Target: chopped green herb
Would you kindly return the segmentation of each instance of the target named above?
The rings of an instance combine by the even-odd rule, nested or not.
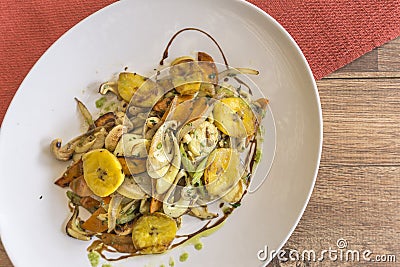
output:
[[[95,102],[96,108],[102,108],[104,105],[107,99],[104,97],[102,97]]]
[[[189,255],[186,251],[185,253],[181,254],[179,258],[180,261],[183,262],[184,262],[188,259]]]
[[[92,267],[97,267],[99,264],[100,254],[96,251],[92,251],[88,253],[88,258]]]
[[[256,152],[254,159],[255,163],[257,163],[257,165],[260,161],[262,157],[262,153],[261,149],[257,149]]]
[[[242,177],[243,182],[247,183],[246,184],[250,181],[251,175],[251,173],[248,173]]]
[[[231,204],[232,207],[236,208],[242,205],[240,204],[242,203],[238,202],[236,203]]]
[[[201,250],[203,248],[203,244],[199,242],[200,243],[196,243],[194,246],[195,249],[197,250]]]
[[[156,148],[159,149],[163,148],[162,147],[162,143],[160,143],[162,142],[158,143]]]
[[[210,78],[208,79],[213,79],[217,76],[216,75],[215,73],[211,73],[208,77]]]
[[[113,267],[111,264],[107,263],[103,264],[102,263],[102,267]]]
[[[223,213],[226,214],[231,214],[233,210],[233,208],[227,207],[226,206],[223,210]]]
[[[169,262],[169,266],[171,267],[175,266],[175,263],[173,258],[171,257],[170,256]]]

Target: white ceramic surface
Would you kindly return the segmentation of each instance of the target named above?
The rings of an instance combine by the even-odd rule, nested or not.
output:
[[[203,239],[204,247],[200,252],[191,247],[179,248],[166,255],[138,257],[117,263],[113,266],[168,266],[168,260],[172,256],[177,266],[260,266],[268,263],[257,260],[257,252],[267,245],[270,250],[280,248],[291,234],[303,212],[313,188],[320,158],[322,139],[322,121],[318,93],[312,75],[304,57],[291,37],[271,17],[246,2],[233,0],[206,0],[202,1],[172,0],[124,0],[111,5],[84,20],[61,37],[41,58],[32,69],[22,84],[12,102],[2,125],[0,143],[0,223],[1,237],[7,252],[16,267],[46,266],[89,266],[85,249],[89,244],[67,237],[63,230],[68,213],[65,191],[53,185],[54,179],[64,170],[66,163],[58,162],[51,157],[48,147],[51,140],[60,136],[66,141],[81,132],[73,97],[78,97],[86,103],[93,103],[98,85],[126,67],[144,74],[149,73],[154,69],[169,38],[178,30],[185,27],[197,27],[207,31],[219,42],[232,66],[251,67],[260,71],[260,75],[253,79],[269,99],[276,123],[276,153],[274,163],[267,179],[257,191],[247,195],[242,205],[228,220],[224,227],[211,236]],[[212,42],[198,34],[188,32],[178,38],[171,50],[171,58],[203,49],[213,55],[219,55]],[[179,263],[179,256],[183,251],[189,252],[189,260],[184,263]],[[265,166],[260,166],[256,172],[259,178],[267,171]],[[216,62],[222,60],[215,56]]]

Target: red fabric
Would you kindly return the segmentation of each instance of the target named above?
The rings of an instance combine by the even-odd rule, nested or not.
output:
[[[400,0],[284,0],[248,0],[263,9],[284,26],[297,42],[307,58],[316,79],[319,79],[346,64],[370,50],[400,35]],[[23,79],[33,65],[44,51],[66,31],[85,17],[114,1],[110,0],[32,0],[26,1],[0,0],[0,57],[2,61],[0,65],[1,80],[0,89],[0,121],[2,121],[6,110],[12,98]]]
[[[400,35],[400,0],[263,0],[248,0],[263,9],[280,23],[292,36],[300,47],[306,57],[316,79],[320,79],[350,62],[376,47],[381,45],[395,38]]]

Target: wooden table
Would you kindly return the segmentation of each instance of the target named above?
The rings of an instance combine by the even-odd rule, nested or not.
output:
[[[381,255],[395,255],[400,263],[400,37],[372,51],[325,78],[317,82],[321,100],[324,120],[324,137],[322,158],[315,188],[307,208],[298,226],[284,247],[287,252],[295,250],[301,255],[306,250],[315,250],[318,259],[322,250],[337,249],[337,240],[344,239],[348,244],[347,249],[356,250],[363,254],[365,250],[373,251],[369,258]],[[291,266],[394,266],[397,263],[368,263],[362,260],[356,262],[337,261],[330,260],[326,254],[322,262],[294,261],[280,262],[276,257],[268,267]],[[0,242],[0,267],[10,267],[12,266]],[[292,259],[297,254],[292,253]]]

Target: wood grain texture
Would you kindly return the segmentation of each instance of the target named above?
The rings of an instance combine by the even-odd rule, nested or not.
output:
[[[322,104],[324,124],[324,138],[322,158],[316,185],[308,206],[298,226],[284,247],[285,250],[295,249],[300,252],[304,250],[314,250],[318,253],[329,248],[336,249],[336,241],[341,238],[347,239],[349,249],[363,251],[367,249],[373,251],[371,258],[380,254],[396,254],[398,263],[348,262],[324,260],[320,262],[298,261],[281,262],[276,258],[267,267],[306,266],[396,266],[400,263],[400,90],[400,37],[374,50],[325,78],[317,82]],[[13,267],[2,246],[0,243],[0,267]]]
[[[309,266],[399,266],[400,259],[400,167],[400,37],[391,42],[373,50],[362,57],[323,79],[317,82],[323,111],[324,129],[323,151],[319,173],[311,199],[298,226],[284,247],[287,258],[292,248],[300,253],[305,250],[313,250],[317,252],[317,261],[292,261],[282,262],[276,258],[267,267]],[[336,261],[329,260],[327,255],[323,261],[318,261],[321,250],[338,249],[336,243],[341,237],[348,242],[348,249],[360,251],[369,250],[373,252],[371,259],[381,255],[396,255],[396,263],[369,262],[361,260],[357,262]]]
[[[340,69],[333,73],[327,76],[326,79],[343,79],[366,78],[400,78],[400,37],[399,37],[369,52],[363,56]]]

